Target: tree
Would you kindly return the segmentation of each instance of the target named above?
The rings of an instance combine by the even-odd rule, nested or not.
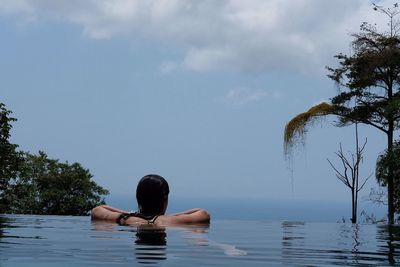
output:
[[[12,128],[11,123],[16,121],[16,119],[10,116],[12,112],[6,108],[6,106],[2,103],[0,103],[0,199],[1,199],[5,189],[6,189],[11,178],[15,178],[22,160],[21,155],[17,150],[18,145],[10,143],[10,132]],[[0,213],[4,212],[4,206],[0,206]]]
[[[345,126],[358,122],[375,128],[387,136],[387,150],[391,152],[393,145],[393,138],[395,130],[399,128],[400,112],[400,48],[399,23],[394,19],[398,13],[397,4],[391,9],[385,9],[374,4],[374,9],[387,15],[389,19],[389,32],[380,32],[371,24],[363,23],[360,28],[360,32],[352,35],[354,39],[352,43],[354,54],[349,56],[342,54],[336,56],[339,63],[339,68],[328,68],[330,74],[327,76],[337,83],[341,91],[338,95],[332,98],[330,103],[322,103],[310,109],[306,114],[300,114],[290,121],[285,128],[285,153],[290,153],[290,149],[297,140],[303,138],[308,128],[316,119],[330,115],[335,115],[339,119],[337,126]],[[394,179],[392,167],[389,166],[387,179],[388,195],[388,223],[394,223]]]
[[[68,162],[63,163],[58,160],[48,158],[45,153],[40,151],[38,155],[34,155],[27,153],[24,154],[24,165],[20,168],[18,177],[12,179],[3,199],[3,203],[9,208],[5,212],[12,213],[44,214],[49,215],[87,215],[90,210],[96,206],[104,203],[104,196],[109,192],[91,180],[92,176],[89,170],[85,169],[78,163],[69,164]]]
[[[370,176],[365,179],[361,184],[360,182],[359,175],[360,165],[363,159],[363,155],[365,147],[367,143],[367,138],[361,147],[359,146],[358,133],[358,126],[356,122],[355,126],[356,146],[356,153],[350,153],[350,159],[346,157],[343,151],[341,144],[339,146],[339,150],[335,153],[341,161],[343,169],[343,172],[339,171],[329,159],[327,160],[335,172],[337,178],[345,185],[349,188],[351,192],[352,202],[352,215],[351,219],[352,223],[357,223],[358,194],[362,189]]]
[[[385,152],[378,156],[376,167],[376,177],[378,181],[381,186],[387,186],[389,175],[392,175],[395,181],[400,181],[400,140],[394,143],[391,151],[385,149]],[[397,213],[400,213],[400,182],[396,182],[394,188],[394,208]]]

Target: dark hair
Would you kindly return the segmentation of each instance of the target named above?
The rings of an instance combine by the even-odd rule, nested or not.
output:
[[[146,215],[158,215],[162,213],[164,209],[164,204],[168,197],[169,191],[169,187],[167,181],[162,177],[158,175],[151,174],[143,177],[139,182],[137,186],[136,193],[136,197],[138,204],[139,208],[139,212]]]

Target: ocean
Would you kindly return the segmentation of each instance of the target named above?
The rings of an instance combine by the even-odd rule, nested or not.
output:
[[[284,220],[310,222],[338,222],[349,221],[351,216],[351,201],[346,202],[299,200],[278,200],[256,199],[231,199],[203,198],[205,199],[182,197],[172,197],[169,198],[169,203],[167,213],[172,213],[194,208],[203,208],[207,210],[214,219],[245,220]],[[366,221],[368,217],[373,217],[377,220],[386,219],[386,211],[387,207],[382,205],[380,206],[371,202],[365,201],[360,201],[358,214],[360,222]],[[136,201],[134,195],[109,195],[106,200],[107,204],[116,207],[129,211],[137,209]]]

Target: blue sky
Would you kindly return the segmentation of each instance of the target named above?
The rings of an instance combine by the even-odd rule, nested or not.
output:
[[[159,173],[168,179],[174,196],[204,198],[234,198],[333,201],[347,201],[350,197],[348,189],[335,178],[326,158],[334,159],[340,141],[346,149],[353,150],[354,128],[334,128],[332,118],[316,125],[309,133],[305,147],[295,151],[293,178],[283,157],[283,132],[286,122],[297,114],[337,94],[337,88],[326,76],[325,65],[335,66],[334,54],[349,51],[350,33],[356,32],[363,21],[377,22],[379,27],[386,24],[385,17],[373,12],[369,1],[323,1],[315,0],[293,1],[274,0],[268,1],[197,1],[159,0],[147,1],[107,0],[90,1],[0,0],[0,74],[1,100],[18,119],[13,128],[12,140],[24,150],[32,152],[43,150],[51,157],[80,163],[91,171],[96,182],[110,190],[111,194],[132,194],[139,178],[148,173]],[[385,148],[385,136],[372,129],[361,127],[361,136],[369,138],[362,173],[365,177],[373,173],[377,154]],[[377,185],[372,177],[362,195]],[[392,2],[380,1],[388,7]]]

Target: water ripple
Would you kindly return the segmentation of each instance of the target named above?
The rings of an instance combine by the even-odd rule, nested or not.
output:
[[[188,266],[338,266],[397,266],[400,262],[400,227],[381,225],[357,225],[334,223],[318,223],[263,221],[213,221],[210,227],[198,226],[160,228],[152,226],[121,226],[110,223],[91,222],[88,217],[4,215],[0,217],[0,266],[30,266],[34,263],[38,266],[52,266],[56,263],[67,266],[74,265],[88,266],[93,265],[118,266],[137,265]]]

